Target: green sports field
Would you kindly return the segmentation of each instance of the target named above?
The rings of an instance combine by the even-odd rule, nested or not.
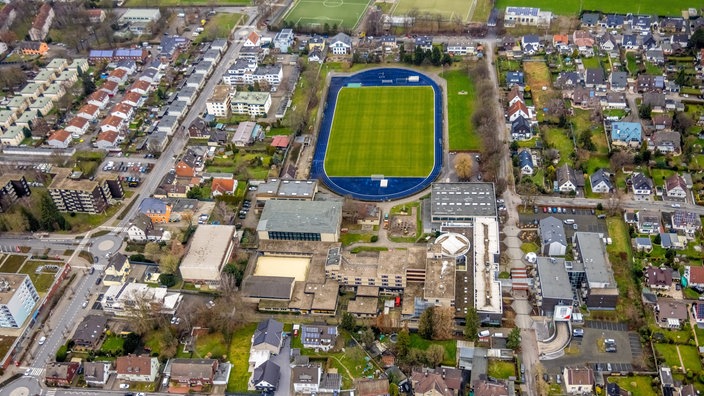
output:
[[[322,27],[327,23],[331,29],[335,26],[346,29],[354,29],[369,5],[370,0],[297,0],[283,20],[295,26],[303,26]]]
[[[464,22],[468,22],[471,17],[470,13],[475,5],[476,0],[396,0],[396,4],[392,8],[391,13],[395,16],[401,16],[408,15],[412,10],[422,14],[426,13],[435,14],[440,14],[446,20],[451,20],[454,16],[458,17]]]
[[[653,0],[614,1],[598,0],[565,0],[561,1],[547,0],[497,0],[494,6],[500,10],[504,10],[508,6],[536,7],[546,11],[550,11],[559,15],[576,15],[579,13],[581,4],[581,10],[598,10],[604,13],[618,13],[625,14],[630,13],[669,16],[681,16],[681,10],[685,10],[691,7],[697,7],[697,3],[690,0],[669,0],[671,1]]]
[[[325,157],[325,171],[328,176],[360,176],[383,175],[389,177],[424,177],[431,173],[434,163],[434,93],[432,87],[365,87],[353,88],[345,87],[339,91]]]

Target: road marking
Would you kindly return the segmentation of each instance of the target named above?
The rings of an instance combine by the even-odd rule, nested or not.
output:
[[[29,368],[25,370],[30,370],[25,372],[25,375],[30,376],[40,376],[43,374],[44,370],[44,368]]]
[[[55,395],[57,391],[55,390],[48,390],[46,394],[46,396],[53,396]]]

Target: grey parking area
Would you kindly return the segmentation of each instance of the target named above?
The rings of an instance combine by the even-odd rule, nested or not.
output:
[[[615,322],[593,321],[585,321],[585,327],[601,330],[620,331],[627,331],[628,329],[627,324],[623,323]]]
[[[590,210],[584,209],[576,209],[574,214],[571,209],[566,209],[566,213],[543,213],[542,207],[538,207],[538,213],[522,214],[519,215],[519,220],[521,224],[531,224],[537,227],[540,220],[547,217],[551,216],[564,221],[569,219],[574,221],[574,225],[565,225],[565,234],[569,239],[576,232],[588,232],[607,233],[607,227],[604,219],[599,219],[596,215],[592,215]]]
[[[594,363],[592,367],[595,372],[629,372],[633,370],[633,366],[629,363],[619,363],[601,362],[599,363]]]
[[[642,346],[639,335],[636,333],[629,333],[629,339],[631,351],[633,359],[634,360],[640,359],[642,357],[643,349],[642,351]]]

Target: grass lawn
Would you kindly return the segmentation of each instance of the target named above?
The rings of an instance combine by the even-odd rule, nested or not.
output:
[[[495,378],[502,379],[507,379],[512,376],[516,376],[516,367],[513,361],[505,361],[497,360],[491,359],[493,360],[489,360],[488,369],[488,375]]]
[[[535,243],[531,242],[525,242],[521,244],[521,249],[523,253],[536,252],[540,251],[540,247]]]
[[[227,387],[227,392],[236,392],[247,391],[247,385],[250,375],[248,371],[248,361],[251,342],[251,338],[257,326],[257,323],[250,323],[235,331],[229,349],[230,361],[233,365]]]
[[[195,41],[198,42],[207,41],[211,41],[217,38],[228,38],[232,29],[247,19],[243,20],[244,14],[231,13],[220,13],[210,18],[210,20],[204,26],[204,31],[200,33]]]
[[[354,243],[359,242],[367,243],[371,242],[372,234],[362,233],[345,233],[340,236],[340,241],[344,247]]]
[[[405,15],[412,10],[418,10],[420,14],[427,13],[436,15],[438,14],[442,15],[444,19],[449,20],[455,15],[459,16],[463,22],[467,22],[468,14],[470,10],[472,2],[459,0],[399,0],[397,5],[393,11],[393,15]],[[484,20],[488,19],[488,12],[487,16]]]
[[[24,273],[29,275],[31,280],[38,292],[43,293],[47,291],[53,283],[56,276],[56,272],[47,271],[45,270],[40,273],[36,273],[36,271],[40,266],[47,265],[56,265],[63,266],[63,263],[59,262],[30,261],[27,261],[22,267],[20,273]]]
[[[217,6],[224,5],[222,6],[239,5],[248,5],[252,3],[250,0],[127,0],[125,7],[176,7],[199,6]]]
[[[433,168],[435,143],[434,107],[434,93],[432,87],[360,87],[358,88],[342,88],[338,94],[325,159],[325,171],[330,176],[367,176],[374,175],[423,177],[428,175]]]
[[[600,59],[597,57],[583,57],[585,58],[581,58],[582,63],[585,69],[596,68],[601,68]]]
[[[699,373],[702,369],[702,365],[699,356],[697,348],[695,346],[685,345],[678,345],[679,349],[685,368],[695,373]]]
[[[480,139],[475,130],[471,120],[471,116],[473,112],[475,104],[475,92],[474,85],[465,71],[461,70],[454,70],[443,73],[442,77],[447,80],[448,111],[449,151],[480,151]]]
[[[683,0],[677,0],[666,2],[655,0],[639,0],[632,2],[613,1],[609,2],[604,0],[567,0],[558,2],[550,0],[497,0],[494,7],[502,10],[509,6],[537,7],[544,11],[550,11],[559,15],[566,15],[573,16],[577,15],[580,11],[593,10],[598,10],[604,13],[614,13],[623,14],[640,12],[657,15],[668,16],[681,16],[681,10],[685,10],[693,5],[691,1]]]
[[[197,337],[195,352],[193,358],[213,358],[217,359],[228,356],[228,348],[224,341],[222,333],[217,332]]]
[[[322,28],[324,24],[328,24],[329,28],[338,27],[348,29],[354,29],[369,5],[369,0],[349,0],[332,3],[329,7],[324,0],[297,0],[284,19],[287,22],[296,25],[308,26],[315,25]]]
[[[660,394],[654,390],[651,384],[652,382],[652,377],[646,376],[634,376],[632,377],[609,377],[608,382],[618,384],[620,388],[629,391],[632,395],[647,396],[656,396]]]
[[[648,74],[658,76],[662,75],[663,71],[660,67],[650,62],[645,62],[646,72]]]
[[[640,298],[640,290],[636,284],[632,274],[632,253],[630,243],[630,237],[627,226],[621,216],[615,216],[606,218],[607,229],[609,237],[612,239],[612,243],[606,247],[609,259],[619,291],[619,299],[615,314],[617,320],[632,322],[641,321],[643,317],[643,311]]]
[[[544,98],[552,93],[552,79],[549,68],[545,62],[524,62],[523,66],[525,71],[526,78],[526,82],[532,89],[533,99],[536,109],[542,110],[544,102]],[[547,87],[547,90],[543,91],[541,87]]]
[[[11,273],[16,273],[28,257],[24,256],[16,255],[9,255],[5,261],[0,269],[2,272]]]
[[[121,354],[123,350],[123,347],[125,340],[123,337],[115,336],[108,336],[104,341],[100,349],[101,354],[110,354],[114,355]]]
[[[544,128],[544,139],[547,144],[559,151],[560,156],[558,167],[566,163],[571,165],[572,161],[572,155],[575,151],[574,144],[571,138],[567,135],[567,131],[563,129],[551,127],[551,128]]]
[[[677,345],[656,343],[655,345],[655,349],[661,358],[665,360],[666,364],[673,368],[673,374],[676,369],[682,367],[677,351]],[[684,355],[683,358],[684,361]]]
[[[442,364],[446,365],[455,366],[456,362],[456,340],[444,340],[446,341],[429,340],[423,339],[419,334],[415,333],[410,333],[410,344],[412,348],[417,348],[424,351],[428,349],[431,345],[435,344],[443,346],[445,350],[445,356]]]
[[[492,6],[492,2],[488,0],[475,0],[475,7],[474,12],[471,17],[471,21],[476,22],[486,22],[490,14]]]
[[[653,183],[657,186],[661,186],[663,185],[666,178],[669,177],[675,173],[675,171],[668,169],[652,169],[651,172],[651,178],[653,179]]]

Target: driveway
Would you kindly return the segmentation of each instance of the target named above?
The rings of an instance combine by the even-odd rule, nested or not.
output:
[[[292,393],[291,386],[290,347],[290,338],[286,337],[283,342],[283,345],[279,354],[270,359],[280,367],[280,375],[279,386],[274,395],[277,396],[288,396]]]

